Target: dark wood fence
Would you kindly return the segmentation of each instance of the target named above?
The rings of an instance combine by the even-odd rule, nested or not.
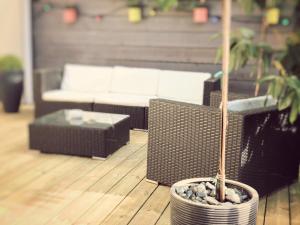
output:
[[[35,68],[54,67],[61,67],[66,63],[76,63],[98,65],[119,65],[193,71],[210,71],[214,67],[216,48],[220,46],[220,39],[212,40],[212,36],[221,31],[221,22],[199,25],[192,23],[191,12],[178,12],[160,13],[156,16],[147,18],[138,24],[128,23],[127,16],[126,0],[54,0],[50,1],[57,7],[46,13],[40,13],[41,8],[46,1],[40,1],[33,1],[34,60]],[[259,12],[252,16],[245,15],[238,4],[233,3],[233,29],[244,26],[249,27],[259,32]],[[62,7],[70,2],[78,5],[81,15],[76,23],[72,25],[64,24],[62,18]],[[242,76],[232,76],[230,85],[238,87],[247,86],[253,79],[248,72]],[[268,41],[279,47],[283,43],[281,33],[285,33],[286,28],[280,28],[269,32]],[[210,15],[220,16],[221,8],[220,1],[210,0]],[[98,23],[94,17],[86,16],[99,14],[105,15],[103,19]]]

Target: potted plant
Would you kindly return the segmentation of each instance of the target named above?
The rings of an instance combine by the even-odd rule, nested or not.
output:
[[[258,208],[258,204],[259,198],[257,192],[249,186],[238,182],[225,179],[225,158],[226,140],[228,120],[227,110],[228,88],[229,61],[230,53],[230,28],[231,6],[231,0],[223,0],[224,13],[223,14],[223,66],[222,89],[222,122],[222,127],[219,175],[215,178],[200,178],[185,180],[175,183],[171,188],[171,197],[170,201],[171,213],[171,225],[188,225],[211,224],[237,224],[241,225],[252,224],[256,224],[256,216]]]
[[[196,23],[201,23],[199,24],[206,23],[208,20],[209,12],[208,8],[208,5],[207,5],[205,0],[201,0],[198,2],[194,2],[193,7],[193,22]]]
[[[141,0],[128,0],[128,21],[132,23],[139,23],[142,19],[143,12],[142,9],[142,5],[140,1]]]
[[[290,108],[289,120],[291,124],[295,122],[299,113],[296,109],[298,102],[296,91],[292,87],[299,89],[298,82],[300,78],[300,53],[300,32],[293,32],[286,38],[286,49],[279,51],[274,50],[271,46],[264,42],[266,33],[269,24],[267,21],[267,14],[262,20],[261,39],[260,43],[255,41],[255,31],[245,28],[241,28],[233,33],[231,37],[230,71],[245,67],[249,61],[257,61],[257,66],[256,77],[257,83],[255,93],[255,95],[258,95],[260,84],[267,84],[267,94],[271,95],[278,100],[278,109],[282,110]],[[278,5],[278,1],[265,1],[263,5],[260,1],[250,0],[248,1],[240,1],[245,11],[251,13],[257,5],[259,7],[264,11],[270,8]],[[222,55],[222,49],[218,48],[216,60],[219,61]],[[272,68],[274,72],[278,70],[278,74],[269,75]]]
[[[253,13],[256,8],[259,8],[263,15],[261,20],[260,29],[260,35],[259,39],[261,43],[266,42],[267,32],[270,26],[271,25],[278,24],[280,17],[280,11],[278,7],[281,1],[277,0],[238,0],[244,10],[247,14]],[[270,57],[273,54],[269,54],[271,53],[269,45],[266,49],[262,48],[258,49],[258,54],[254,58],[257,62],[256,75],[257,81],[255,89],[255,96],[259,95],[260,88],[260,84],[259,80],[264,76],[265,72],[268,72],[268,68],[270,67]],[[268,59],[265,58],[266,56],[269,57]],[[267,61],[268,65],[264,63]],[[267,50],[267,52],[264,51]]]
[[[236,71],[241,68],[243,68],[247,65],[249,61],[256,61],[258,65],[253,65],[253,72],[256,76],[256,80],[259,81],[264,74],[268,74],[271,67],[271,63],[273,55],[273,51],[272,47],[268,44],[262,41],[257,42],[255,39],[255,31],[247,28],[240,28],[231,33],[230,57],[230,71]],[[222,48],[218,48],[216,56],[216,62],[220,61],[222,57]],[[254,93],[256,97],[259,93],[259,83],[257,83]]]
[[[7,112],[18,112],[23,89],[23,76],[22,65],[21,60],[17,57],[12,55],[8,55],[0,58],[0,75],[2,82],[2,98],[4,109]]]
[[[65,7],[63,11],[63,20],[65,24],[73,24],[77,21],[78,15],[78,8],[76,6],[72,5],[69,5]]]
[[[287,38],[286,45],[286,50],[280,55],[273,60],[273,64],[278,73],[274,75],[267,75],[263,77],[260,81],[260,83],[268,83],[268,89],[267,94],[271,95],[277,100],[278,104],[278,110],[290,109],[289,120],[290,124],[294,124],[300,114],[300,33],[293,33]]]

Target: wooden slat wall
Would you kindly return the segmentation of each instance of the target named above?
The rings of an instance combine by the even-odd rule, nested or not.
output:
[[[62,9],[55,9],[45,14],[39,14],[38,9],[44,1],[35,2],[33,10],[34,50],[34,56],[35,68],[50,67],[61,67],[66,63],[76,63],[98,65],[119,65],[195,71],[207,71],[214,70],[214,65],[216,49],[221,44],[219,39],[211,40],[212,35],[221,31],[221,23],[209,23],[202,25],[193,24],[190,12],[177,12],[161,13],[157,16],[148,18],[138,24],[132,24],[127,21],[126,0],[52,0],[51,2],[63,6],[71,2],[79,5],[82,14],[109,14],[100,22],[88,17],[80,17],[77,23],[73,25],[67,25],[62,22]],[[233,6],[233,27],[246,26],[259,31],[259,13],[251,17],[244,14],[236,2]],[[219,0],[210,0],[211,10],[211,15],[220,15],[221,5]],[[282,42],[282,36],[271,32],[268,36],[268,41],[279,47]],[[239,84],[240,80],[250,80],[254,78],[247,76],[231,77]]]

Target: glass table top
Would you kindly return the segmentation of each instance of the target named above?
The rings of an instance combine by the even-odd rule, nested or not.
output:
[[[129,115],[114,114],[110,113],[92,112],[75,109],[68,110],[62,110],[43,116],[39,118],[34,121],[35,124],[51,125],[64,126],[77,126],[91,128],[103,128],[112,127],[116,124],[125,119],[129,118]]]

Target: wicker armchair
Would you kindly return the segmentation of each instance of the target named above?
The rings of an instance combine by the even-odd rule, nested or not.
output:
[[[221,132],[221,113],[219,109],[214,107],[196,105],[160,99],[150,101],[149,114],[149,139],[147,173],[147,179],[169,186],[178,181],[187,178],[215,176],[218,170]],[[277,129],[283,115],[274,108],[268,107],[253,111],[235,112],[229,113],[229,121],[226,156],[226,170],[228,178],[240,181],[250,185],[257,189],[261,195],[271,191],[282,184],[290,181],[298,177],[298,168],[299,162],[294,156],[293,148],[286,149],[286,140],[282,135],[282,131]],[[272,179],[276,176],[281,179]]]

